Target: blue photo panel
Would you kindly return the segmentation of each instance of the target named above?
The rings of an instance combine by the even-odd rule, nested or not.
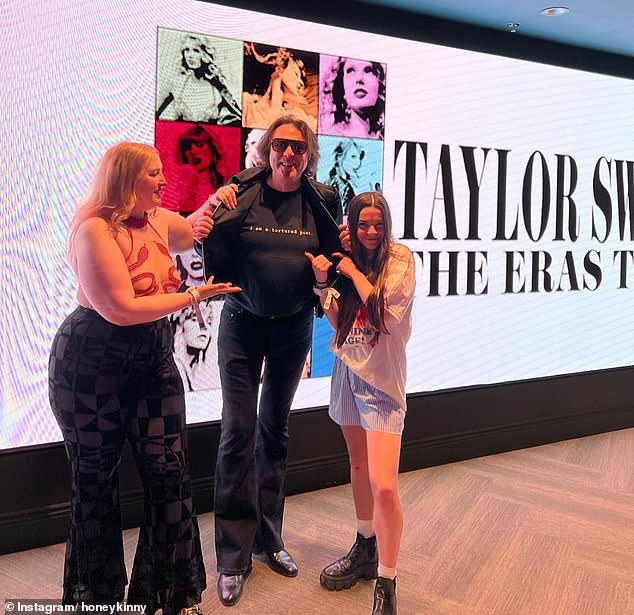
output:
[[[334,333],[332,327],[324,316],[323,318],[315,318],[314,324],[311,357],[310,377],[327,377],[331,375],[334,362],[334,355],[329,349],[329,345]]]
[[[360,139],[319,135],[320,157],[317,173],[317,180],[337,189],[341,197],[345,216],[347,209],[347,205],[351,198],[357,194],[368,191],[381,190],[383,181],[383,142],[378,140]]]

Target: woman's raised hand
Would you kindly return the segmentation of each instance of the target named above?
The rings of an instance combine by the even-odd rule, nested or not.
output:
[[[328,258],[323,255],[313,256],[310,252],[305,252],[305,255],[311,263],[317,284],[325,284],[327,281],[327,272],[333,263]]]
[[[193,225],[193,237],[195,241],[203,243],[202,242],[209,234],[213,228],[214,224],[211,211],[208,209],[201,212],[201,213],[197,218]]]
[[[192,224],[194,241],[202,242],[209,234],[213,228],[214,222],[212,217],[217,207],[222,204],[228,209],[235,209],[237,202],[237,196],[238,186],[235,184],[229,184],[218,189],[214,194],[210,195],[203,205],[189,218]]]
[[[228,209],[235,209],[237,205],[237,195],[238,187],[235,183],[220,187],[213,195],[208,198],[204,206],[206,206],[213,212],[216,208],[222,204]]]
[[[342,224],[338,227],[340,232],[339,236],[339,240],[345,252],[350,252],[351,250],[350,233],[347,225]]]

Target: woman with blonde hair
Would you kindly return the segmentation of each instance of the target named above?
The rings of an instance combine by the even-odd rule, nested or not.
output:
[[[183,385],[174,362],[172,332],[166,316],[189,305],[196,307],[202,299],[241,290],[229,283],[215,284],[211,281],[182,293],[175,293],[181,282],[169,252],[192,249],[194,221],[201,215],[196,211],[190,221],[160,207],[161,193],[166,183],[158,153],[152,146],[136,143],[121,143],[110,148],[100,162],[90,192],[74,218],[69,237],[69,257],[78,280],[77,307],[61,325],[53,341],[49,364],[49,393],[51,406],[63,435],[71,472],[71,523],[65,558],[63,603],[70,605],[121,604],[127,579],[123,554],[117,470],[125,440],[129,440],[144,489],[145,519],[140,532],[127,598],[129,604],[145,605],[149,614],[161,609],[164,615],[195,612],[206,584],[198,527],[193,509],[185,440],[185,409]],[[235,204],[234,188],[225,186],[209,199],[210,203]]]

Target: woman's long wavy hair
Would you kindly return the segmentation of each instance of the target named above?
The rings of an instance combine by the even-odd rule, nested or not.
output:
[[[382,333],[388,333],[385,323],[385,291],[387,276],[387,265],[393,240],[392,235],[392,220],[388,204],[383,195],[377,191],[362,193],[354,197],[348,205],[348,225],[350,233],[351,257],[355,265],[367,278],[374,287],[366,302],[366,311],[368,320],[377,337]],[[361,211],[368,207],[375,207],[381,210],[385,227],[383,242],[375,250],[370,253],[362,246],[358,239],[357,232]],[[342,346],[348,336],[363,302],[354,288],[351,284],[350,290],[342,293],[338,301],[338,323],[336,335],[336,344],[338,348]]]
[[[144,171],[154,155],[159,156],[158,151],[153,147],[145,144],[129,142],[123,142],[110,147],[99,162],[87,196],[77,210],[72,222],[67,243],[69,261],[76,270],[74,242],[77,231],[83,222],[92,217],[99,217],[105,220],[114,232],[129,216],[136,204],[136,182],[140,175]]]

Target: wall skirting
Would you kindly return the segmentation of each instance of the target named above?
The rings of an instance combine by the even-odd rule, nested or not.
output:
[[[401,471],[405,471],[634,426],[634,367],[544,379],[410,396],[402,448]],[[64,446],[56,444],[0,451],[0,554],[65,541],[69,520],[69,478]],[[345,483],[349,480],[348,465],[345,444],[337,426],[330,421],[325,408],[293,412],[291,417],[287,493],[293,494]],[[197,510],[205,513],[213,508],[213,480],[220,425],[216,422],[190,426],[188,437],[194,497]],[[125,449],[120,469],[121,508],[124,528],[138,526],[142,517],[142,492],[130,451]]]

